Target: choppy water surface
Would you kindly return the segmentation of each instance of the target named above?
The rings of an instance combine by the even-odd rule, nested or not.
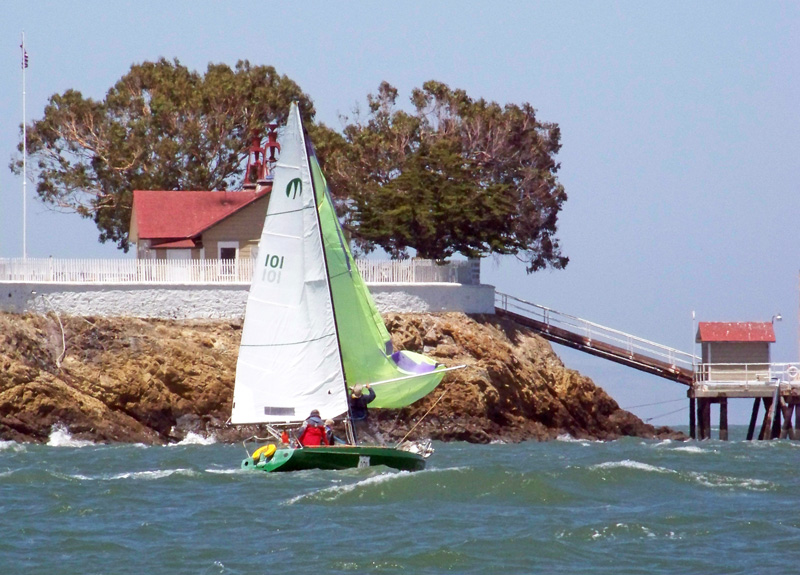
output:
[[[382,468],[336,472],[314,471],[271,475],[238,470],[243,448],[197,439],[176,446],[96,445],[76,442],[56,431],[47,446],[0,442],[0,572],[62,574],[263,574],[279,572],[316,573],[682,573],[686,574],[796,572],[800,551],[799,482],[800,442],[661,442],[630,439],[606,443],[567,440],[513,445],[438,444],[426,471],[405,474]]]

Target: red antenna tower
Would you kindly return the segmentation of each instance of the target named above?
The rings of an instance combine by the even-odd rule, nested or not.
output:
[[[277,141],[277,124],[272,123],[268,125],[269,129],[267,137],[267,142],[265,146],[265,154],[268,150],[269,156],[267,162],[269,165],[269,171],[271,172],[277,160],[276,154],[279,154],[281,149],[280,145]]]
[[[259,185],[264,185],[271,181],[272,177],[272,171],[277,160],[277,155],[280,151],[280,145],[277,141],[277,124],[271,123],[268,127],[267,141],[263,147],[261,144],[261,138],[259,133],[255,130],[248,152],[248,161],[244,186],[245,189],[254,189]]]

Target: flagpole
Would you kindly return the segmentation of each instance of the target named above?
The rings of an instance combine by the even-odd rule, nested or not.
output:
[[[27,55],[25,44],[24,32],[23,30],[21,39],[22,59],[21,63],[22,71],[22,104],[23,126],[23,183],[22,187],[23,199],[23,241],[22,248],[23,260],[27,260],[26,231],[26,223],[27,219],[26,208],[26,194],[27,174],[26,163],[27,159],[26,124],[26,83]]]

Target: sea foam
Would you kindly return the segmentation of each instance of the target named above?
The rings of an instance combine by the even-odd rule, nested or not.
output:
[[[765,492],[776,489],[776,485],[770,481],[753,478],[747,478],[728,476],[720,474],[708,473],[690,472],[688,475],[700,485],[713,488],[736,489],[743,489],[749,491]]]
[[[216,440],[215,436],[211,435],[207,437],[201,435],[193,432],[188,432],[184,439],[176,443],[169,445],[172,446],[199,445],[208,445],[215,444]]]
[[[53,447],[84,447],[94,445],[94,442],[87,440],[81,440],[73,438],[66,427],[62,424],[57,424],[51,427],[51,432],[48,439],[47,445]]]
[[[6,441],[0,440],[0,451],[7,451],[20,452],[25,451],[26,448],[24,444],[22,444],[12,441]]]
[[[633,469],[650,472],[665,473],[677,473],[676,471],[664,467],[656,466],[632,460],[620,460],[622,461],[606,462],[591,466],[591,469],[607,469],[624,468]]]
[[[672,451],[679,452],[691,453],[695,454],[718,453],[715,449],[706,449],[692,445],[687,446],[683,446],[672,449]]]
[[[165,478],[173,475],[192,476],[198,475],[198,472],[190,469],[180,468],[176,469],[153,470],[97,475],[72,474],[66,477],[83,481],[100,481],[137,480],[156,480]]]
[[[343,485],[336,485],[309,493],[299,495],[290,499],[283,504],[287,505],[291,505],[306,499],[316,499],[333,500],[345,494],[352,492],[357,489],[369,486],[382,484],[411,474],[407,471],[401,471],[396,473],[390,473],[373,476],[351,484]]]
[[[568,434],[561,434],[556,437],[556,441],[564,442],[569,443],[577,443],[586,446],[591,445],[591,441],[586,439],[581,439],[575,438]]]

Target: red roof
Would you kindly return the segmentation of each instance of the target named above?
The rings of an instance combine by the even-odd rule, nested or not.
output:
[[[152,242],[151,247],[154,248],[192,248],[196,247],[196,242],[191,239],[180,239],[175,241],[165,240],[161,241],[157,240]]]
[[[696,342],[775,342],[776,340],[772,322],[699,322]]]
[[[138,237],[144,239],[168,239],[173,240],[196,237],[210,227],[267,194],[270,188],[257,191],[165,191],[135,190],[133,194],[133,214],[136,219]]]

